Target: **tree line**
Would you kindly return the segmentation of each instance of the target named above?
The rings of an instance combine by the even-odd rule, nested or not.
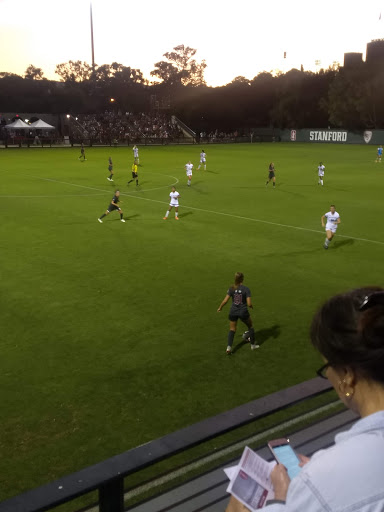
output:
[[[116,62],[93,67],[86,62],[72,61],[56,65],[56,72],[61,81],[46,80],[42,69],[31,65],[26,69],[24,76],[4,72],[0,73],[0,111],[60,113],[98,113],[112,108],[127,112],[144,112],[159,108],[176,115],[196,131],[208,131],[216,129],[227,131],[246,131],[259,127],[293,128],[316,127],[341,127],[352,130],[384,128],[384,67],[362,63],[350,68],[331,67],[318,73],[294,69],[284,73],[261,72],[251,80],[239,75],[223,87],[210,87],[205,84],[204,73],[207,63],[194,60],[196,50],[187,46],[179,45],[163,55],[165,59],[156,63],[151,75],[156,80],[152,83],[145,79],[141,71]]]

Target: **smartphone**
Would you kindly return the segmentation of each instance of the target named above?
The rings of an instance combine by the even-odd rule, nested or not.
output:
[[[282,464],[286,467],[288,474],[291,479],[298,475],[302,468],[299,465],[300,461],[298,457],[293,449],[290,444],[289,439],[284,438],[273,440],[268,442],[268,446],[273,455],[277,462]]]

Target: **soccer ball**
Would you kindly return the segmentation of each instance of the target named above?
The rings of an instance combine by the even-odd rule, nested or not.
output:
[[[242,337],[243,341],[249,342],[250,340],[250,336],[249,331],[247,331],[243,333]]]

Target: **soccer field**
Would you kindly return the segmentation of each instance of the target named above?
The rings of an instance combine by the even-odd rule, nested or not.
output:
[[[140,147],[139,187],[127,184],[133,159],[131,148],[85,148],[87,162],[78,161],[79,149],[45,149],[5,150],[0,153],[1,193],[1,309],[2,317],[1,356],[0,475],[9,475],[0,486],[0,500],[235,406],[315,376],[321,358],[310,347],[308,332],[310,318],[320,302],[334,293],[365,284],[383,285],[384,234],[382,229],[384,164],[375,164],[375,148],[366,146],[287,144],[207,145],[207,171],[196,171],[201,147]],[[252,313],[259,350],[252,351],[244,344],[230,357],[226,356],[229,304],[220,314],[216,311],[237,271],[242,271],[252,292],[254,308]],[[334,202],[342,221],[328,251],[322,249],[325,236],[320,219]],[[107,208],[116,188],[120,186],[125,225],[114,211],[100,225],[97,219]],[[175,222],[173,210],[166,222],[163,218],[173,183],[180,194],[180,222]],[[265,186],[269,162],[275,162],[277,187]],[[191,188],[187,186],[184,165],[190,158],[195,166]],[[321,159],[325,165],[325,187],[317,186],[317,165]],[[107,181],[108,156],[114,160],[115,183]],[[243,326],[239,324],[234,346],[240,344]]]

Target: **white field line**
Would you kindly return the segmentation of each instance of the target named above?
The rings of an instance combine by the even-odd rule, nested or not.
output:
[[[49,195],[0,195],[0,198],[12,198],[10,199],[19,198],[55,198],[76,197],[89,197],[105,195],[105,191],[100,193],[86,194],[71,194]]]
[[[218,215],[264,224],[303,231],[324,234],[324,230],[317,230],[296,226],[258,219],[222,212],[210,210],[189,206],[183,205],[182,208]],[[100,192],[104,192],[103,189],[61,181],[53,179],[24,174],[24,176],[28,176],[33,178],[72,186]],[[338,234],[336,237],[372,243],[380,245],[384,245],[384,242],[380,241],[345,235]],[[169,204],[168,201],[163,201],[142,197],[135,194],[131,194],[119,191],[121,195],[141,200],[163,204]],[[175,184],[148,190],[147,191],[157,190],[161,188],[167,188],[178,183],[179,180],[173,176],[169,176],[176,180]],[[105,191],[106,194],[110,194],[111,190]]]

